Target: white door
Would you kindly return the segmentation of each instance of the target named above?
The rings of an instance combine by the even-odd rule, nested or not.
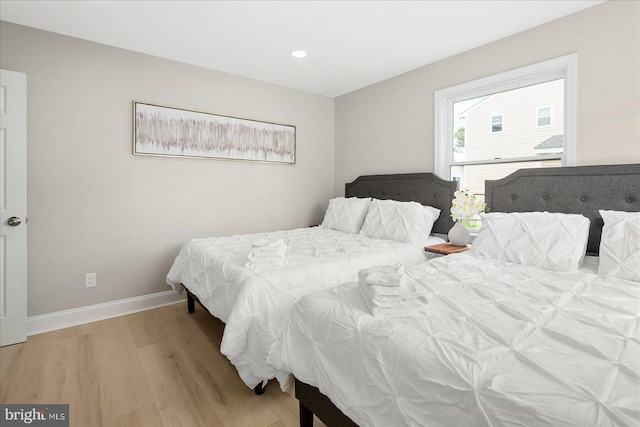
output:
[[[0,223],[0,346],[26,341],[27,335],[26,320],[27,316],[26,293],[26,74],[0,69]]]

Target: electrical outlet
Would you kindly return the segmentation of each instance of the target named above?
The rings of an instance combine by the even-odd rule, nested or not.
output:
[[[95,273],[86,273],[85,276],[85,288],[94,287],[97,285],[97,274]]]

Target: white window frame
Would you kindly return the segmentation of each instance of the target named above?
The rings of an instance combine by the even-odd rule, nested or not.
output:
[[[576,138],[577,100],[577,53],[553,59],[440,90],[434,92],[434,173],[445,179],[451,179],[451,166],[458,164],[453,162],[453,116],[453,103],[469,99],[558,79],[564,78],[564,131],[563,135],[564,147],[561,162],[562,166],[576,166],[576,157],[577,147]],[[536,156],[536,157],[503,159],[483,162],[483,164],[494,163],[537,161],[555,158],[559,156]]]
[[[536,114],[536,125],[538,128],[552,126],[553,124],[553,109],[551,105],[547,106],[537,107]],[[540,110],[548,108],[549,110],[549,124],[541,125],[539,123],[540,118],[541,118],[540,114]],[[545,117],[547,116],[542,116]]]
[[[500,113],[492,113],[490,119],[490,133],[502,133],[504,130],[504,114]],[[501,118],[500,121],[500,130],[498,131],[494,131],[493,128],[494,123],[493,122],[493,118],[498,116]]]

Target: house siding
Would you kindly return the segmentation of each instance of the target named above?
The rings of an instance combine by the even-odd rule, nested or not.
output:
[[[496,157],[507,158],[536,156],[538,154],[534,147],[554,135],[562,135],[564,127],[564,79],[552,81],[492,95],[466,112],[465,137],[465,161],[472,161],[492,159]],[[552,112],[551,126],[537,127],[537,108],[551,106]],[[501,132],[491,132],[491,117],[500,112],[503,116],[503,127]]]

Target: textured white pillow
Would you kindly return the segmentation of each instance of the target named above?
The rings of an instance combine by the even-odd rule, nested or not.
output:
[[[610,275],[629,280],[640,282],[640,212],[624,212],[599,210],[604,221],[599,252],[600,263],[598,270],[599,274]]]
[[[526,265],[534,265],[548,270],[559,271],[570,271],[578,269],[585,254],[589,231],[589,220],[582,215],[541,212],[527,212],[525,213],[491,213],[481,215],[482,225],[478,235],[473,242],[471,253],[490,258]]]
[[[385,239],[403,242],[419,242],[424,241],[429,238],[433,224],[439,214],[439,210],[432,208],[428,209],[420,203],[414,202],[400,202],[392,200],[384,200],[372,199],[360,233],[369,237]]]
[[[360,230],[368,210],[371,198],[351,198],[339,197],[330,200],[324,219],[322,223],[322,227],[336,230],[351,234],[357,234]]]
[[[432,222],[435,223],[439,217],[441,212],[442,211],[438,209],[431,206],[426,206],[422,205],[424,211],[428,216],[428,218],[431,218]],[[430,231],[429,229],[429,233],[430,235]]]

